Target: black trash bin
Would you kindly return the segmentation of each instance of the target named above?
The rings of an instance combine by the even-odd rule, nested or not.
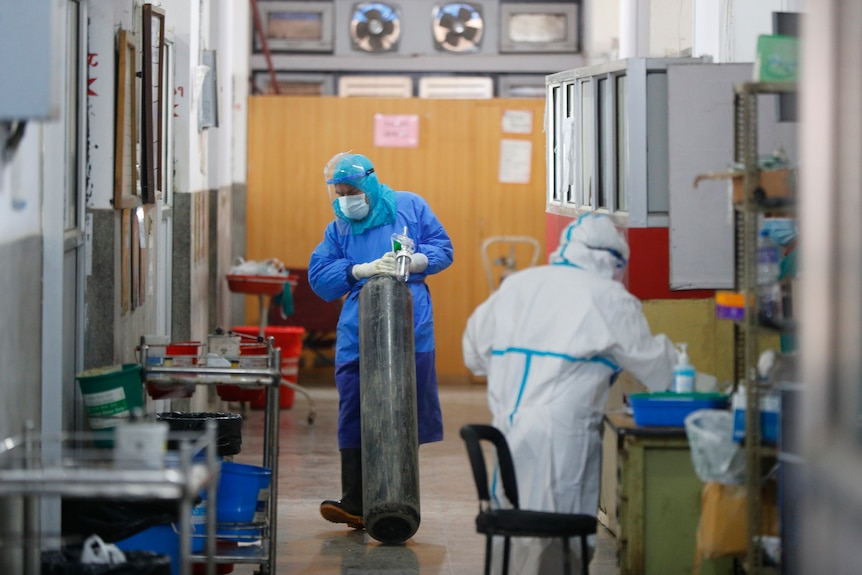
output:
[[[155,500],[102,499],[98,500],[71,498],[64,498],[62,502],[62,532],[65,537],[83,539],[92,534],[99,535],[105,542],[112,543],[125,539],[156,525],[178,521],[178,511],[176,502],[162,499]]]
[[[217,453],[220,457],[236,455],[241,451],[242,438],[241,429],[243,419],[241,415],[236,413],[204,412],[165,412],[157,414],[158,420],[167,422],[171,431],[204,431],[207,421],[215,419],[217,426]],[[168,449],[178,449],[177,441],[168,441]]]
[[[121,564],[86,564],[81,562],[81,548],[68,547],[60,550],[43,551],[41,555],[41,575],[171,575],[171,558],[167,555],[163,555],[148,551],[125,551],[126,562]]]

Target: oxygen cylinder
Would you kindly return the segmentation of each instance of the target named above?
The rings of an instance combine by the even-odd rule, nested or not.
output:
[[[383,543],[401,543],[410,538],[417,530],[420,522],[416,383],[412,296],[409,285],[389,275],[379,275],[370,279],[360,292],[359,300],[361,432],[364,522],[367,533]]]

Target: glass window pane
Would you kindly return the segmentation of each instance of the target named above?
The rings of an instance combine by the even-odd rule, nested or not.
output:
[[[593,206],[594,165],[595,149],[595,104],[592,89],[592,83],[588,80],[581,83],[581,128],[579,146],[579,159],[578,166],[580,178],[580,183],[578,191],[578,201],[579,205]]]
[[[560,98],[562,93],[560,86],[552,86],[551,91],[551,101],[548,107],[550,116],[549,125],[553,127],[549,131],[548,135],[551,153],[550,171],[549,178],[551,183],[550,196],[550,201],[559,201],[561,184],[559,171],[561,147],[559,144],[560,133],[559,111],[561,105]]]
[[[565,192],[565,202],[571,204],[576,202],[574,191],[575,171],[574,167],[575,145],[574,145],[577,102],[577,85],[573,82],[566,85],[566,118],[563,124],[564,128],[563,135],[563,147],[564,151],[562,172]]]
[[[613,141],[613,135],[609,133],[611,122],[608,114],[610,99],[607,78],[601,78],[598,82],[597,114],[598,124],[598,141],[596,149],[599,169],[598,178],[598,189],[597,208],[609,208],[609,187],[613,181],[609,173],[610,167],[608,161],[612,156],[608,152],[608,144]]]
[[[617,210],[628,211],[628,198],[629,146],[629,140],[627,114],[627,103],[628,89],[626,76],[622,75],[616,78],[616,179],[616,202]]]
[[[173,145],[173,113],[169,111],[168,113],[161,114],[162,118],[161,135],[162,133],[161,160],[162,169],[160,174],[161,180],[159,185],[162,192],[162,198],[164,205],[171,206],[173,198],[174,165],[173,158],[174,154]],[[172,42],[166,42],[164,46],[164,54],[161,83],[162,91],[160,97],[163,102],[170,103],[174,100],[174,51]],[[166,109],[171,109],[171,105],[167,104]]]

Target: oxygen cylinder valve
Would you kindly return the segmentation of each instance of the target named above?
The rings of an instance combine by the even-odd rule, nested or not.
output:
[[[405,226],[401,234],[395,233],[391,236],[393,252],[396,260],[396,278],[401,281],[407,282],[409,278],[410,272],[411,257],[415,249],[415,245],[413,241],[407,234],[407,227]]]

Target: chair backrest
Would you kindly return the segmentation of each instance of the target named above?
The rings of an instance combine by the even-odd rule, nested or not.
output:
[[[468,424],[461,427],[460,434],[465,442],[480,501],[490,502],[489,480],[481,441],[487,441],[494,445],[496,453],[497,461],[505,495],[514,508],[519,508],[518,490],[513,460],[505,436],[496,428],[490,425],[482,424]]]

